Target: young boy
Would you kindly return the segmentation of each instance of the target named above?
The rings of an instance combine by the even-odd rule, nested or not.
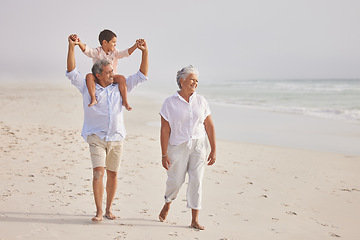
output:
[[[81,42],[79,38],[75,35],[76,39],[72,39],[79,42],[79,47],[84,53],[84,54],[93,59],[93,63],[101,59],[106,59],[110,61],[112,65],[114,73],[114,83],[118,83],[122,99],[123,105],[129,112],[132,109],[128,103],[127,98],[127,93],[126,80],[124,76],[117,74],[117,60],[129,56],[134,52],[137,47],[137,42],[131,47],[125,50],[121,51],[115,48],[116,46],[117,37],[115,33],[110,30],[104,29],[99,35],[99,41],[101,46],[94,48],[90,48],[85,44]],[[95,96],[95,87],[96,79],[93,74],[90,73],[86,75],[86,81],[88,90],[91,98],[91,102],[88,106],[90,107],[97,104],[97,100]]]

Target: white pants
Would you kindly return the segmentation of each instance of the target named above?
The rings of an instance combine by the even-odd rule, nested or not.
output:
[[[167,172],[168,177],[166,183],[165,202],[170,202],[176,199],[178,193],[181,187],[185,180],[186,172],[189,176],[189,181],[187,191],[187,207],[193,209],[201,209],[202,187],[202,182],[206,160],[206,143],[205,138],[201,139],[193,139],[190,146],[187,146],[188,143],[186,142],[182,144],[174,146],[169,144],[168,149],[168,154],[170,162],[170,167]]]

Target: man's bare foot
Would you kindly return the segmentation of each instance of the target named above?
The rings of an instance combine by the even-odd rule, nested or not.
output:
[[[91,99],[91,101],[89,105],[87,106],[90,107],[98,103],[96,99]]]
[[[194,228],[198,230],[205,230],[205,227],[200,225],[198,222],[192,222],[190,226],[192,228]]]
[[[159,215],[159,219],[162,223],[163,222],[165,221],[169,211],[170,207],[170,203],[165,203],[165,204],[162,209]]]
[[[102,213],[97,213],[91,220],[94,222],[99,222],[103,220],[103,218]]]
[[[105,215],[106,218],[110,220],[115,220],[116,218],[115,214],[114,216],[110,211],[107,211]]]
[[[123,106],[127,109],[125,110],[131,111],[132,110],[132,106],[131,108],[130,105],[127,103],[123,103]]]

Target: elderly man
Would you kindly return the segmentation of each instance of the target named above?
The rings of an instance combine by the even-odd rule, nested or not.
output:
[[[96,90],[96,97],[99,103],[88,108],[90,98],[85,79],[76,68],[74,47],[80,43],[76,35],[72,35],[68,37],[69,44],[67,62],[67,76],[71,81],[73,85],[77,87],[83,96],[84,118],[84,122],[82,132],[82,137],[88,142],[89,146],[93,169],[93,188],[94,196],[97,212],[92,221],[103,221],[102,201],[103,197],[103,177],[106,169],[107,178],[106,191],[107,195],[105,217],[112,220],[117,218],[111,213],[111,207],[114,199],[117,186],[117,173],[119,169],[123,147],[123,141],[126,135],[123,116],[122,98],[117,84],[113,84],[113,78],[114,74],[110,63],[106,60],[100,60],[93,65],[92,72],[97,79]],[[148,66],[148,50],[147,43],[142,39],[137,41],[137,46],[142,52],[142,58],[139,71],[126,79],[128,93],[137,85],[147,80]]]

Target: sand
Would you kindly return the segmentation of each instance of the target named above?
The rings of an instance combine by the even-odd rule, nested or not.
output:
[[[360,156],[236,142],[218,140],[217,161],[215,165],[206,168],[203,192],[203,208],[200,212],[200,223],[206,227],[205,232],[189,228],[191,211],[186,208],[185,194],[186,186],[184,185],[177,200],[173,202],[167,221],[163,223],[158,221],[158,214],[162,207],[165,187],[166,173],[160,162],[159,127],[153,123],[159,121],[160,102],[129,94],[129,101],[134,110],[125,114],[125,118],[128,135],[124,146],[125,150],[118,178],[119,182],[113,209],[118,219],[113,221],[105,219],[98,224],[90,221],[95,212],[91,183],[92,177],[91,165],[87,143],[80,136],[83,119],[81,97],[76,88],[68,84],[53,84],[33,85],[28,87],[1,82],[0,87],[0,161],[1,165],[0,184],[0,239],[277,239],[358,239],[360,216]]]

